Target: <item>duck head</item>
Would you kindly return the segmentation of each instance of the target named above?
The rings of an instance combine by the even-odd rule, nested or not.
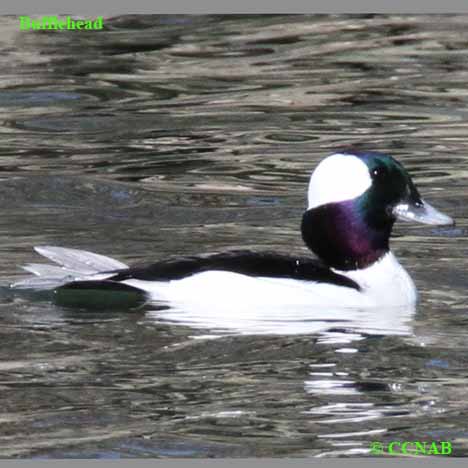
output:
[[[345,271],[366,268],[383,257],[389,250],[389,239],[394,222],[399,219],[434,225],[451,225],[454,221],[428,204],[421,197],[409,174],[400,163],[390,156],[381,153],[357,152],[347,152],[332,155],[321,161],[311,176],[308,192],[308,208],[303,216],[301,229],[303,238],[307,246],[325,263],[333,268]]]

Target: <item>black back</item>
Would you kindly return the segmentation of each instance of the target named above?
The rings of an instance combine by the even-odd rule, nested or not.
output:
[[[205,255],[181,257],[169,259],[150,265],[133,267],[119,271],[113,276],[106,280],[111,281],[123,281],[129,279],[134,279],[150,281],[164,281],[180,279],[202,272],[212,270],[233,272],[251,276],[258,276],[278,278],[287,278],[332,284],[360,290],[359,285],[348,277],[334,272],[318,260],[309,258],[284,255],[268,252],[259,253],[246,250],[239,250]]]

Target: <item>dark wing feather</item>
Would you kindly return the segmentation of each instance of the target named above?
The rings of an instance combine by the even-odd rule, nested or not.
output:
[[[173,258],[145,266],[136,266],[118,272],[107,280],[119,282],[129,279],[136,279],[150,281],[165,281],[179,279],[198,273],[211,270],[234,272],[250,276],[257,276],[281,278],[287,278],[333,284],[360,290],[359,285],[346,276],[336,273],[316,259],[278,254],[269,252],[256,252],[240,250],[204,255]]]

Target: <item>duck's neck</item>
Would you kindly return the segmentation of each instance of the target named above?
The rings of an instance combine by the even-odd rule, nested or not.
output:
[[[359,206],[352,200],[348,202],[332,203],[307,210],[303,216],[301,229],[304,242],[323,262],[335,269],[346,271],[366,268],[382,258],[389,250],[389,238],[394,220],[382,220],[369,213],[365,219],[359,210]]]

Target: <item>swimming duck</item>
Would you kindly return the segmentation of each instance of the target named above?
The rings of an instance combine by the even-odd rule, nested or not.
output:
[[[235,311],[237,305],[286,307],[290,305],[349,307],[411,306],[417,301],[417,293],[413,281],[390,250],[389,241],[394,222],[399,219],[435,225],[452,225],[454,220],[435,209],[422,199],[409,174],[399,162],[389,155],[373,152],[353,152],[334,153],[322,160],[312,173],[308,189],[308,206],[302,218],[301,230],[304,243],[317,257],[288,255],[278,253],[243,250],[168,259],[150,265],[130,267],[119,261],[86,251],[52,246],[35,247],[36,251],[59,265],[31,264],[22,267],[35,275],[11,285],[16,288],[52,289],[57,292],[102,290],[116,294],[120,292],[137,291],[153,302],[185,307],[191,304],[203,307],[230,304]]]

